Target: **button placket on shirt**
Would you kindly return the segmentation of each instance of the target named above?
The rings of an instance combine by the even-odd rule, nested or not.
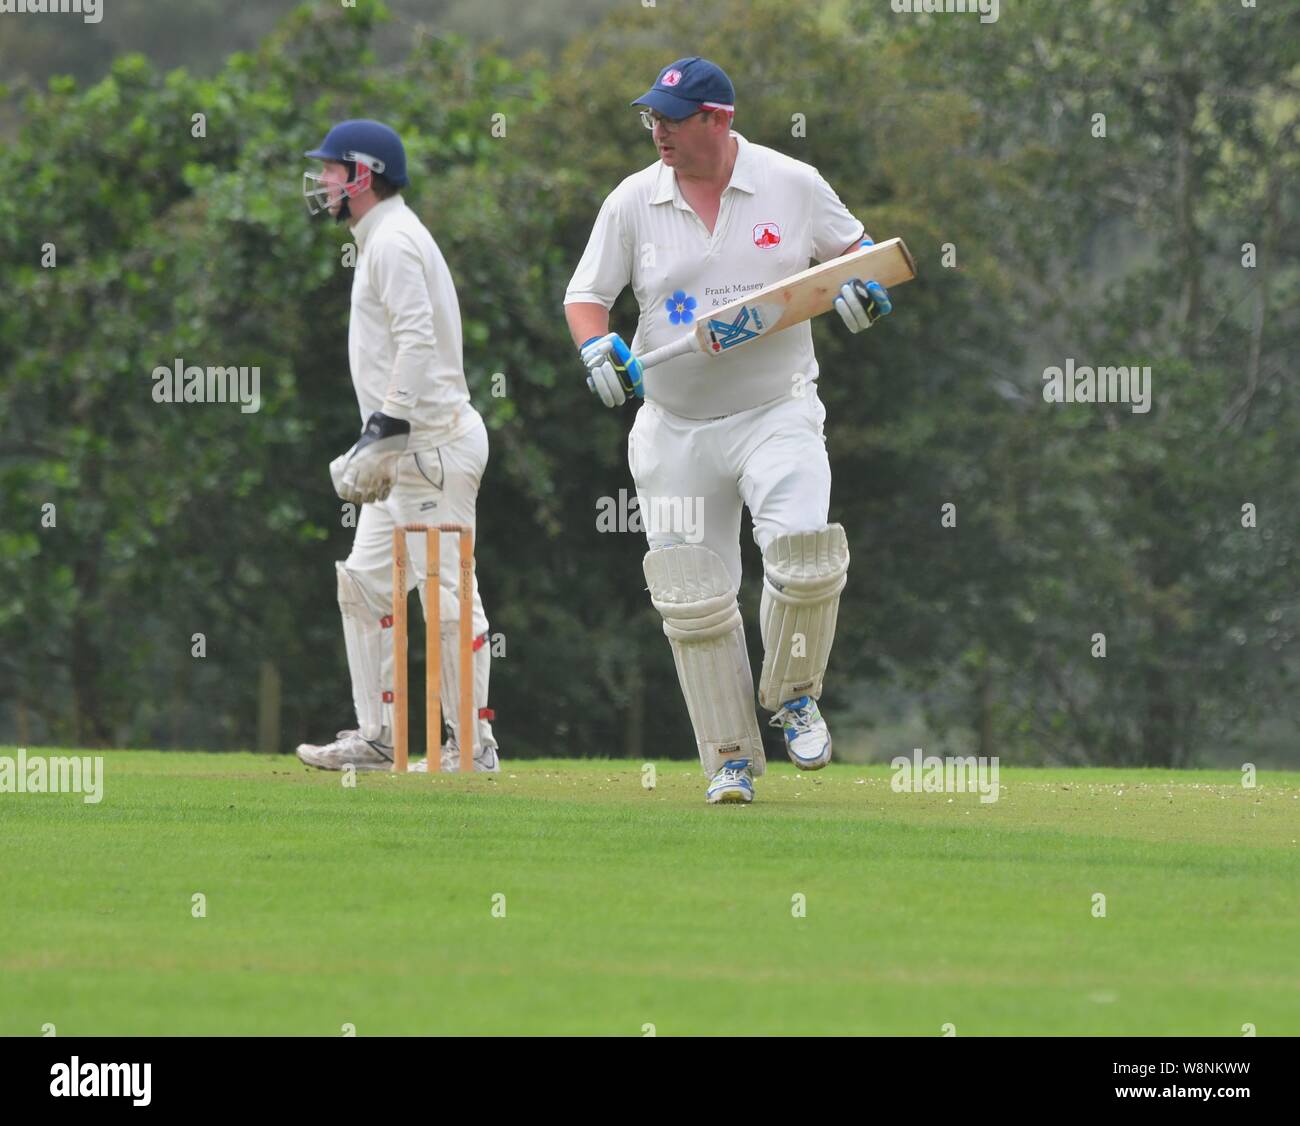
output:
[[[730,184],[722,193],[719,212],[709,243],[709,252],[712,257],[718,248],[724,243],[731,221],[736,190]]]
[[[712,237],[702,219],[682,194],[678,185],[674,185],[675,196],[674,205],[686,213],[687,219],[702,238],[705,248],[706,255],[712,255],[713,246]],[[719,213],[719,222],[722,217]],[[715,231],[718,226],[715,222]]]
[[[718,215],[711,233],[699,215],[681,193],[680,186],[674,184],[675,206],[687,213],[689,220],[703,237],[706,258],[716,258],[717,251],[724,241],[730,223],[734,190],[729,184],[722,193]]]

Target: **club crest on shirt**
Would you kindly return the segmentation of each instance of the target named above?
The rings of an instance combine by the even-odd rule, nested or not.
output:
[[[779,225],[773,222],[764,222],[756,225],[753,229],[753,240],[755,245],[761,249],[771,248],[779,245],[781,238]]]

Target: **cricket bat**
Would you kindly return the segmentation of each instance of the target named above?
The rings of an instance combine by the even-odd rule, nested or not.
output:
[[[915,278],[915,261],[901,238],[893,238],[811,267],[701,316],[691,331],[674,341],[639,357],[643,370],[694,351],[716,357],[829,311],[843,284],[854,279],[875,280],[888,289]]]

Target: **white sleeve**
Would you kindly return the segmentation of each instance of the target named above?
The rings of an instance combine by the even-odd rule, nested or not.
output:
[[[632,264],[632,245],[625,232],[616,190],[606,198],[601,208],[582,257],[569,283],[564,300],[565,305],[580,302],[598,303],[609,309],[622,291],[631,282]]]
[[[437,339],[434,324],[434,315],[423,258],[416,244],[404,234],[376,246],[371,269],[375,291],[386,312],[395,354],[393,371],[389,375],[382,411],[393,417],[409,420],[411,411],[421,397],[426,397],[436,364]]]
[[[851,244],[861,239],[865,233],[864,225],[851,214],[832,187],[818,172],[814,171],[813,178],[810,224],[814,259],[820,263],[840,256]]]

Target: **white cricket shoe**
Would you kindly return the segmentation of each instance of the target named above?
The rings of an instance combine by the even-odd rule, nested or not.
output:
[[[817,770],[825,766],[831,759],[831,735],[814,699],[804,696],[787,702],[769,721],[769,725],[783,728],[788,754],[792,762],[801,770]]]
[[[500,762],[496,743],[490,743],[482,746],[475,752],[473,760],[475,772],[500,773]],[[453,760],[458,768],[459,765],[459,750],[453,752]]]
[[[298,746],[296,753],[300,760],[307,765],[326,770],[341,770],[349,764],[359,771],[391,770],[393,766],[393,747],[380,741],[371,742],[362,738],[358,730],[339,731],[335,741],[325,745],[302,744]]]
[[[481,747],[475,752],[473,764],[474,772],[500,773],[500,764],[496,745],[492,743]],[[442,745],[441,752],[441,770],[447,773],[460,772],[460,752],[454,737]],[[427,758],[409,764],[408,773],[428,773]]]
[[[747,803],[752,802],[754,793],[751,761],[746,758],[729,760],[715,773],[706,792],[706,801],[711,804],[740,802]]]

